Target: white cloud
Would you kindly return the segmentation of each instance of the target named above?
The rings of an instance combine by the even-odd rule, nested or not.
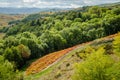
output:
[[[45,8],[56,8],[54,7],[61,8],[75,8],[88,5],[95,5],[99,4],[108,3],[119,1],[120,3],[120,0],[0,0],[0,7],[30,7]]]
[[[96,5],[100,4],[109,3],[120,2],[120,0],[83,0],[86,5]]]
[[[23,2],[27,3],[31,3],[39,1],[40,0],[23,0]]]
[[[93,1],[88,0],[84,0],[84,3],[88,5],[94,4]]]
[[[7,2],[2,2],[1,4],[0,2],[0,6],[8,6],[10,4]]]
[[[82,6],[83,5],[72,4],[71,3],[70,8],[77,8]]]

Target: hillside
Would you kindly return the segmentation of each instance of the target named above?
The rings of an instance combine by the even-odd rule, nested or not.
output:
[[[12,15],[0,14],[0,27],[4,27],[9,25],[7,24],[12,21],[19,20],[23,19],[25,16],[26,15]]]
[[[79,45],[67,49],[60,51],[49,54],[43,57],[32,63],[28,69],[27,69],[26,73],[28,76],[28,74],[31,76],[26,77],[25,80],[72,80],[72,76],[74,73],[75,68],[74,67],[75,63],[79,63],[84,60],[79,56],[78,52],[79,53],[89,46],[96,47],[98,47],[102,45],[111,45],[114,39],[114,37],[119,36],[118,34],[113,34],[115,35],[112,35],[99,39],[92,41],[88,43],[79,44]],[[55,58],[55,61],[50,62],[52,58],[53,61]],[[63,56],[59,57],[59,56],[60,53]],[[45,60],[46,60],[48,61],[44,63]],[[62,51],[66,52],[64,53],[64,55]],[[60,58],[56,59],[56,57],[58,57]],[[49,65],[47,66],[42,66],[44,65]],[[49,64],[46,63],[48,62]],[[50,65],[52,66],[49,66]],[[42,68],[43,67],[45,68]],[[30,75],[31,74],[33,75]]]
[[[114,4],[114,7],[111,3],[109,6],[86,6],[82,8],[79,8],[66,11],[54,12],[44,12],[36,14],[31,14],[22,19],[21,15],[12,15],[5,17],[2,16],[2,20],[7,22],[10,25],[1,29],[0,30],[0,44],[0,79],[3,80],[38,80],[36,79],[45,80],[119,80],[120,78],[120,61],[119,57],[120,47],[120,11],[120,5],[118,4]],[[8,22],[6,21],[9,21],[8,17],[11,20],[16,19],[13,21]]]

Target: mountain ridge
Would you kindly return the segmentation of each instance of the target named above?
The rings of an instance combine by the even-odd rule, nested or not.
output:
[[[20,8],[6,7],[0,7],[0,13],[3,14],[30,14],[42,12],[52,12],[50,11],[54,12],[64,10],[69,10],[73,8],[25,8],[27,7]]]

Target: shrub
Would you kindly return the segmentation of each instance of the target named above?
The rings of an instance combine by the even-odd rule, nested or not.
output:
[[[20,68],[23,64],[24,63],[19,50],[18,47],[11,46],[13,47],[9,48],[6,48],[4,54],[3,55],[5,58],[6,59],[10,61],[10,62],[14,62],[17,68]]]
[[[114,52],[118,54],[120,57],[120,34],[119,32],[118,36],[115,37],[113,43]]]
[[[73,77],[73,80],[118,80],[120,79],[119,74],[120,76],[120,63],[114,63],[114,60],[109,57],[109,56],[104,54],[105,52],[106,51],[102,48],[99,49],[91,54],[87,56],[87,58],[83,62],[76,64],[75,69],[76,67],[75,73]]]
[[[15,80],[13,79],[14,77],[14,73],[13,70],[14,72],[14,67],[13,66],[9,61],[5,60],[3,56],[0,56],[0,80]]]
[[[24,44],[20,44],[18,47],[22,57],[25,59],[28,59],[30,56],[31,52],[28,47],[23,45]]]

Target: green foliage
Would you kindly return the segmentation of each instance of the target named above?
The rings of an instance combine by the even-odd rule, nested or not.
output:
[[[77,66],[75,66],[76,70],[75,73],[73,77],[73,80],[119,80],[120,76],[119,78],[120,72],[120,66],[119,62],[117,63],[116,64],[112,58],[109,57],[111,56],[105,55],[105,50],[102,48],[101,48],[91,54],[86,57],[88,58],[84,59],[86,60],[82,62],[75,65]]]
[[[24,64],[26,61],[27,60],[43,56],[51,52],[59,50],[78,44],[85,42],[86,42],[112,34],[117,33],[119,30],[120,32],[120,17],[119,10],[120,12],[119,5],[115,5],[117,6],[103,7],[94,6],[92,7],[86,7],[80,8],[73,10],[63,12],[47,13],[36,14],[32,14],[28,16],[24,19],[20,21],[14,22],[14,21],[9,24],[16,23],[16,25],[10,26],[8,28],[4,28],[0,30],[3,32],[6,32],[6,35],[3,42],[0,42],[0,55],[5,55],[5,59],[6,58],[9,60],[13,61],[18,65]],[[20,60],[21,61],[14,59],[16,55]],[[13,49],[13,47],[15,47],[19,49],[14,49]],[[21,48],[22,46],[22,49],[20,49]]]
[[[22,57],[25,59],[28,59],[30,57],[31,53],[31,52],[28,47],[23,45],[24,44],[20,44],[19,46],[18,44],[18,47]]]
[[[81,38],[82,40],[82,33],[81,29],[75,28],[66,28],[64,29],[60,32],[60,33],[67,42],[67,45],[70,46],[77,44],[82,42]]]
[[[103,24],[106,35],[108,35],[116,33],[119,31],[120,31],[120,26],[119,28],[120,22],[120,15],[115,16],[113,15],[109,15],[105,17],[104,20]]]
[[[11,46],[13,47],[9,48],[6,48],[4,54],[3,55],[5,58],[6,59],[10,61],[11,62],[15,63],[16,67],[19,68],[21,67],[19,66],[22,66],[24,62],[23,61],[22,57],[18,48],[18,47]]]
[[[115,54],[116,52],[120,57],[120,34],[119,32],[118,36],[117,36],[113,39],[115,39],[113,42],[113,46]]]
[[[16,37],[10,36],[6,38],[4,42],[4,46],[6,47],[17,46],[19,43],[18,39],[14,38]]]
[[[113,9],[113,14],[119,15],[120,13],[120,7]]]
[[[0,56],[0,80],[16,80],[14,79],[15,77],[14,67],[9,61],[5,60],[3,56]]]
[[[32,58],[39,57],[41,53],[40,49],[41,51],[40,47],[39,43],[41,43],[37,40],[39,39],[36,37],[37,36],[32,33],[28,32],[24,32],[24,33],[17,35],[17,39],[20,39],[18,40],[20,44],[22,44],[26,46],[30,49],[31,53],[30,57]]]
[[[92,7],[91,7],[88,12],[91,14],[96,14],[97,17],[101,17],[102,11],[100,7],[96,6]]]
[[[80,57],[80,58],[85,60],[87,56],[91,55],[90,54],[95,52],[95,49],[89,46],[86,47],[86,48],[81,51],[77,53],[78,57]]]
[[[0,55],[2,55],[4,51],[4,41],[2,40],[0,40]]]
[[[53,51],[57,50],[64,49],[66,45],[66,40],[59,34],[55,32],[51,31],[46,31],[43,35],[42,34],[40,38],[42,42],[47,44],[48,46],[46,50],[50,52]]]
[[[82,22],[82,19],[80,18],[76,18],[75,17],[74,22]]]
[[[63,26],[61,21],[56,21],[54,25],[54,28],[58,30],[61,30],[65,27]]]

